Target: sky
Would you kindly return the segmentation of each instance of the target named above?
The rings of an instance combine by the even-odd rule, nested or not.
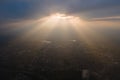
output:
[[[23,19],[36,18],[36,15],[43,16],[46,14],[46,15],[51,13],[52,12],[64,12],[70,14],[74,14],[81,15],[92,18],[98,18],[113,17],[120,16],[120,1],[118,0],[0,0],[0,19],[1,21],[6,20],[4,21],[11,19]]]
[[[107,26],[110,26],[112,24],[112,26],[119,26],[120,16],[120,1],[118,0],[0,0],[0,26],[1,31],[4,31],[1,28],[7,27],[9,26],[5,24],[16,23],[20,22],[21,25],[24,21],[25,23],[27,22],[38,19],[39,18],[46,16],[53,13],[63,13],[69,15],[74,15],[80,17],[85,20],[88,21],[96,22],[97,21],[106,21],[107,23],[103,25],[105,25],[109,23],[111,23],[111,24]]]

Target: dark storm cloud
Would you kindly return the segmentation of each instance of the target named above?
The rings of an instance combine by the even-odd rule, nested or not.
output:
[[[0,22],[2,22],[12,20],[21,19],[19,20],[26,19],[37,18],[44,15],[50,14],[52,12],[64,12],[70,14],[77,14],[78,16],[80,15],[86,18],[91,18],[102,17],[119,16],[120,14],[120,1],[118,0],[1,0],[0,3]]]

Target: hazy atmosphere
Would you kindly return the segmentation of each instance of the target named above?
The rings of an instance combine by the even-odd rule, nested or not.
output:
[[[0,76],[1,74],[0,80],[120,80],[120,0],[0,0]]]

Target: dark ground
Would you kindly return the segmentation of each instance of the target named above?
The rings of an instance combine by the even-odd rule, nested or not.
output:
[[[95,44],[93,45],[89,45],[89,44],[82,41],[77,38],[70,39],[65,41],[60,41],[58,36],[58,40],[52,39],[41,40],[35,41],[30,41],[30,39],[21,40],[15,41],[15,37],[7,36],[0,36],[0,80],[88,80],[88,79],[83,79],[83,74],[84,70],[88,70],[89,73],[89,80],[116,80],[120,80],[120,39],[117,32],[107,35],[109,41],[110,40],[112,44],[100,41],[100,40],[95,38],[92,42]],[[111,38],[111,34],[112,34],[112,37]],[[88,38],[88,39],[92,40],[89,38]]]
[[[86,69],[89,70],[90,74],[90,80],[119,80],[120,78],[119,76],[120,72],[119,67],[120,69],[120,65],[119,60],[120,62],[119,56],[118,56],[120,52],[119,47],[115,48],[112,48],[104,45],[101,47],[99,46],[94,48],[90,48],[90,50],[85,44],[75,41],[77,42],[71,42],[73,41],[67,42],[62,42],[58,44],[58,42],[47,41],[45,42],[41,42],[36,44],[39,45],[43,45],[41,46],[33,46],[35,45],[34,42],[29,44],[28,44],[24,42],[20,43],[20,42],[14,44],[10,44],[8,43],[0,48],[0,72],[1,78],[0,80],[83,80],[82,77],[82,71]]]

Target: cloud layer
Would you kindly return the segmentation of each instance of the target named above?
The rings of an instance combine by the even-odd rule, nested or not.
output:
[[[41,17],[43,17],[53,13],[59,12],[61,13],[65,13],[71,15],[75,15],[87,20],[92,21],[120,21],[120,1],[118,0],[0,0],[0,25],[6,24],[9,23],[17,22],[17,24],[20,20],[20,23],[26,21],[37,19]]]

